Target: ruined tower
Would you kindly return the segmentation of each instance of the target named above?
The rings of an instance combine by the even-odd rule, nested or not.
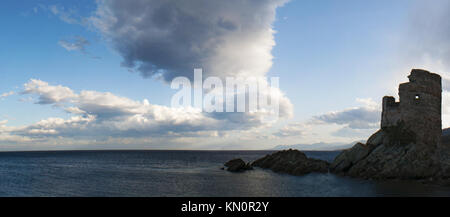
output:
[[[440,145],[442,133],[441,112],[442,93],[441,78],[438,74],[431,73],[427,71],[419,69],[413,69],[408,77],[410,81],[399,85],[399,102],[396,102],[394,97],[390,96],[383,97],[382,108],[382,113],[381,128],[383,129],[400,125],[414,134],[414,139],[416,143],[431,145]]]

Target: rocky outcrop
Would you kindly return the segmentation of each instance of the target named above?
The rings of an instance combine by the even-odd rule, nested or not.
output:
[[[450,172],[450,161],[448,153],[448,146],[443,146],[441,140],[442,133],[441,128],[441,79],[439,75],[422,70],[413,69],[409,78],[409,82],[400,84],[399,89],[400,101],[396,103],[394,97],[383,97],[383,107],[381,125],[381,129],[370,137],[365,144],[359,143],[338,155],[330,166],[330,170],[334,173],[356,177],[376,179],[418,179],[445,178]]]
[[[285,173],[295,175],[302,175],[314,172],[323,173],[327,173],[328,171],[329,163],[325,161],[309,158],[302,152],[295,150],[290,149],[288,150],[280,151],[266,156],[257,160],[252,163],[252,166],[261,168],[270,169],[275,172]]]
[[[253,169],[251,165],[249,163],[245,163],[242,159],[234,159],[225,163],[224,165],[227,169],[227,171],[234,172],[239,172],[247,170]]]
[[[330,171],[337,174],[369,179],[446,179],[450,178],[450,149],[445,146],[432,145],[414,142],[414,135],[409,131],[403,128],[400,124],[399,126],[381,129],[370,137],[366,144],[359,143],[350,149],[345,150],[338,155],[330,166]]]

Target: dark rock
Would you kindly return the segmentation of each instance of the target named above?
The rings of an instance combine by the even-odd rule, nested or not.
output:
[[[361,143],[356,143],[353,148],[346,150],[343,151],[338,155],[330,166],[331,171],[339,173],[348,171],[350,167],[356,164],[361,160],[365,158],[370,152],[370,148],[366,145]]]
[[[440,154],[441,150],[436,147],[425,144],[403,143],[401,139],[393,141],[392,137],[401,138],[406,138],[399,134],[393,135],[382,129],[376,133],[369,139],[367,144],[363,144],[359,143],[350,149],[344,151],[338,155],[330,166],[330,171],[334,173],[355,177],[375,179],[427,179],[438,176],[441,171],[441,167],[443,162]],[[381,143],[378,141],[384,141]]]
[[[312,172],[327,173],[328,171],[329,163],[325,161],[309,158],[302,152],[295,150],[290,149],[288,150],[280,151],[266,156],[257,160],[252,163],[252,166],[261,168],[270,169],[275,172],[285,173],[295,175],[302,175],[307,174]]]
[[[385,133],[381,130],[378,131],[371,136],[369,138],[366,143],[367,145],[372,146],[376,146],[383,143],[384,137],[385,137]]]
[[[239,172],[247,170],[249,170],[253,169],[251,165],[249,163],[245,163],[242,159],[234,159],[225,163],[224,166],[227,167],[227,171],[234,172]]]

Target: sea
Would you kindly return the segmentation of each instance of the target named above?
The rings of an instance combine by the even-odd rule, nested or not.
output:
[[[31,196],[48,197],[196,197],[257,197],[261,196],[276,197],[333,197],[342,196],[346,197],[363,196],[375,197],[382,196],[450,196],[450,188],[436,185],[424,184],[418,182],[390,181],[382,182],[342,177],[331,174],[318,174],[314,173],[302,176],[295,176],[275,173],[269,170],[256,168],[253,170],[240,173],[232,173],[221,169],[224,162],[238,157],[250,162],[274,151],[124,151],[46,151],[24,152],[0,152],[0,197],[27,197]],[[339,152],[325,151],[310,151],[305,153],[310,157],[331,161]]]

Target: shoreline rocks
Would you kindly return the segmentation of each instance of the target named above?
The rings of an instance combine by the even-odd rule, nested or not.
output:
[[[288,174],[295,175],[303,175],[314,172],[321,173],[328,173],[329,163],[325,161],[311,158],[308,158],[303,152],[296,150],[288,149],[290,150],[279,151],[272,154],[266,156],[255,161],[250,165],[266,169],[270,169],[275,172]]]
[[[352,148],[344,150],[338,155],[332,163],[325,161],[308,157],[301,151],[292,149],[274,152],[256,160],[251,163],[246,163],[241,159],[234,159],[225,163],[226,170],[232,172],[241,172],[258,167],[264,169],[269,169],[277,173],[281,173],[299,176],[311,173],[332,173],[338,175],[356,178],[379,180],[413,180],[424,181],[428,183],[441,183],[450,184],[450,149],[433,149],[425,145],[409,144],[400,144],[385,145],[382,141],[386,142],[386,133],[382,130],[380,130],[368,139],[367,144],[359,143],[355,144]]]
[[[335,159],[330,166],[330,171],[335,174],[366,179],[379,179],[384,180],[391,179],[410,180],[439,179],[448,176],[450,171],[448,164],[449,160],[445,158],[446,154],[441,154],[447,152],[444,147],[434,146],[427,144],[408,142],[408,140],[401,140],[397,137],[404,137],[409,134],[401,129],[384,128],[372,135],[368,140],[366,144],[359,143],[349,149],[342,151]],[[391,130],[395,131],[394,135]]]
[[[234,159],[225,163],[224,166],[225,166],[227,171],[234,172],[243,172],[241,171],[250,170],[254,168],[248,163],[246,163],[241,159]]]

